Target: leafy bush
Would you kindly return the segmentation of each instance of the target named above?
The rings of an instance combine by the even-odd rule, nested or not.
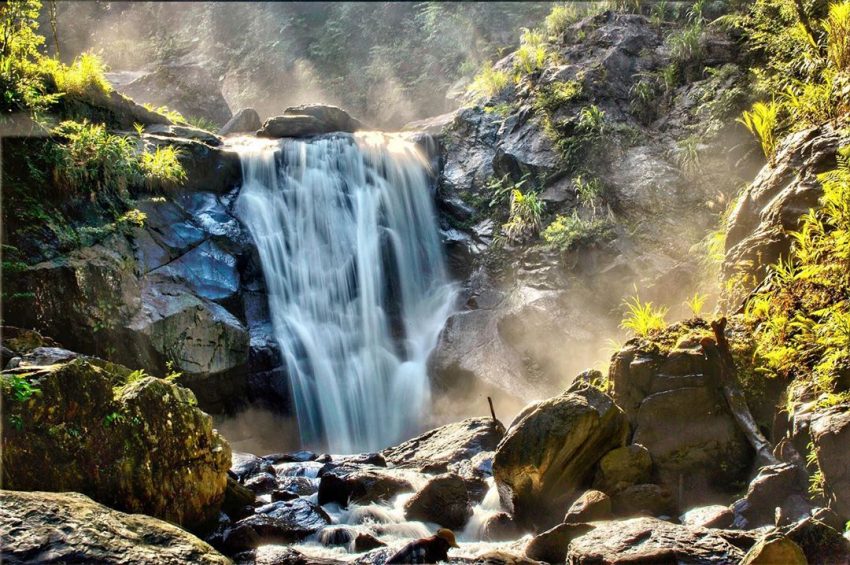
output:
[[[499,94],[508,86],[509,80],[508,74],[504,71],[495,69],[492,64],[488,62],[482,67],[481,71],[477,74],[468,88],[467,92],[473,99],[478,100],[490,98]]]
[[[663,330],[667,326],[665,318],[668,311],[667,307],[653,307],[652,302],[642,303],[638,295],[632,297],[623,301],[623,304],[626,308],[626,312],[624,317],[620,324],[621,329],[632,330],[637,336],[645,336],[657,331]]]
[[[157,147],[153,153],[148,152],[142,153],[139,165],[147,187],[151,191],[174,188],[185,182],[187,178],[185,170],[179,160],[181,152],[173,146]]]
[[[515,53],[515,59],[514,66],[515,78],[519,79],[523,75],[530,74],[544,67],[548,54],[545,46],[543,34],[536,30],[524,29],[520,39],[520,46]]]
[[[564,3],[554,5],[551,11],[545,20],[545,27],[547,35],[551,38],[559,38],[563,36],[568,26],[577,21],[581,16],[579,9],[573,4]]]
[[[164,105],[157,107],[149,103],[144,103],[143,107],[152,112],[157,113],[165,117],[170,121],[176,124],[181,124],[188,125],[188,122],[180,112],[171,109]]]
[[[597,134],[601,135],[603,132],[605,112],[601,110],[595,105],[584,106],[580,111],[578,125],[579,129],[588,134]]]
[[[502,225],[502,232],[509,242],[521,242],[539,231],[544,205],[534,192],[523,193],[518,189],[514,188],[511,193],[510,214],[508,222]]]
[[[112,88],[105,76],[106,68],[101,58],[91,53],[85,53],[75,59],[70,66],[63,65],[54,60],[50,60],[49,68],[58,90],[71,95],[82,96],[98,93],[105,94],[111,92]]]
[[[780,107],[778,103],[772,101],[768,103],[756,102],[750,111],[744,111],[741,116],[737,121],[743,124],[750,132],[756,136],[760,143],[763,153],[768,160],[772,160],[777,144],[777,139],[776,134],[778,127],[778,119]]]
[[[571,216],[559,215],[548,225],[541,235],[544,241],[551,246],[563,252],[578,246],[608,239],[613,235],[613,223],[607,219],[594,218],[586,220],[580,217],[575,210]]]

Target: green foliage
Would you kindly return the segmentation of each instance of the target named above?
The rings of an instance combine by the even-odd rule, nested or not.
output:
[[[510,212],[508,221],[502,225],[502,232],[508,241],[516,243],[524,241],[539,231],[544,207],[544,203],[538,198],[536,193],[530,191],[525,193],[516,188],[511,191]]]
[[[702,312],[702,310],[707,299],[707,296],[696,291],[693,296],[687,299],[683,304],[689,309],[692,314],[694,318],[699,318]]]
[[[668,311],[667,307],[653,307],[652,302],[642,302],[637,294],[632,297],[622,302],[626,309],[624,317],[620,324],[621,329],[631,330],[636,336],[646,336],[650,334],[664,329],[667,325],[665,318]]]
[[[215,122],[204,117],[190,117],[186,120],[188,124],[199,129],[206,130],[204,131],[214,132],[218,131],[219,127]]]
[[[609,239],[613,234],[613,223],[608,219],[595,218],[584,219],[579,216],[577,211],[573,211],[572,216],[558,215],[546,228],[541,235],[545,242],[561,252],[565,252],[576,247],[591,244]]]
[[[519,79],[524,75],[530,74],[543,68],[546,62],[548,56],[543,35],[540,31],[524,28],[520,40],[520,46],[515,53],[514,68],[515,79]]]
[[[819,207],[802,216],[800,230],[794,234],[794,244],[790,256],[771,266],[768,284],[762,286],[746,303],[745,318],[754,328],[757,364],[767,374],[793,379],[791,398],[816,401],[824,407],[850,400],[848,392],[837,389],[835,384],[839,376],[850,370],[850,147],[839,151],[838,169],[819,175],[824,191]]]
[[[82,97],[98,93],[107,94],[113,90],[105,76],[106,68],[102,60],[99,56],[89,53],[85,53],[75,59],[71,66],[65,66],[55,60],[47,60],[51,63],[47,66],[59,91],[71,95]]]
[[[141,154],[139,165],[142,174],[144,178],[146,187],[151,191],[164,190],[175,188],[187,180],[186,172],[179,160],[181,153],[178,149],[172,146],[157,147],[153,153],[147,152]]]
[[[678,141],[677,146],[678,153],[677,158],[679,165],[683,172],[690,177],[693,177],[701,171],[701,165],[699,151],[700,140],[699,136],[692,134]]]
[[[118,412],[112,412],[104,416],[103,423],[104,427],[110,427],[122,423],[126,422],[126,417],[122,414]]]
[[[484,64],[481,70],[475,77],[466,92],[474,99],[478,100],[490,98],[498,95],[508,86],[509,78],[507,72],[495,69],[490,62]]]
[[[170,109],[165,105],[157,107],[150,103],[144,103],[143,107],[152,112],[162,115],[170,121],[176,124],[181,124],[188,125],[188,123],[181,113]]]
[[[37,387],[32,385],[26,378],[28,375],[24,374],[18,375],[13,374],[11,375],[4,375],[3,380],[3,392],[13,400],[20,403],[24,403],[34,396],[41,395],[41,390]]]
[[[744,111],[741,116],[737,121],[745,126],[758,139],[765,157],[772,160],[777,144],[777,139],[778,119],[780,107],[778,103],[772,101],[768,103],[756,102],[750,111]]]
[[[542,113],[546,116],[550,116],[563,106],[581,97],[582,93],[582,83],[576,80],[560,81],[542,87],[538,90],[534,99],[534,106],[535,110]]]
[[[509,174],[505,174],[500,178],[491,178],[487,184],[487,188],[491,194],[491,198],[489,202],[489,207],[494,208],[508,202],[514,190],[521,191],[523,186],[529,181],[530,175],[526,174],[517,183],[513,183]]]
[[[601,135],[603,133],[605,112],[601,110],[595,105],[590,105],[582,108],[579,114],[578,128],[584,133]]]
[[[3,114],[24,109],[43,110],[56,99],[49,97],[39,65],[41,58],[39,50],[45,39],[38,33],[38,18],[41,2],[37,0],[13,0],[5,3],[0,8],[0,56],[0,84],[3,90]]]
[[[551,12],[547,16],[545,20],[545,28],[548,37],[555,39],[561,38],[565,33],[568,26],[577,21],[581,17],[581,13],[579,9],[575,4],[567,3],[562,3],[553,5]]]
[[[591,208],[594,215],[596,214],[596,207],[597,201],[605,194],[605,188],[602,182],[597,177],[592,177],[588,179],[582,175],[577,175],[572,182],[574,188],[580,204]]]

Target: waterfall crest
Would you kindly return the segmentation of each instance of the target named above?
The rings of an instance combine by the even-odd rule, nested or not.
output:
[[[453,290],[448,281],[429,184],[427,164],[414,144],[389,134],[367,133],[305,140],[252,140],[234,144],[242,163],[244,183],[236,204],[237,214],[250,231],[257,246],[268,290],[271,321],[289,375],[303,444],[342,453],[381,449],[413,433],[431,399],[425,363],[451,307]]]

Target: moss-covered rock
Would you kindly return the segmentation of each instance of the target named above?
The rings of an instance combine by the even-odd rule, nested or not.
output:
[[[212,427],[212,419],[199,409],[193,392],[169,382],[93,359],[79,358],[68,363],[23,369],[2,374],[4,427],[2,463],[4,488],[16,490],[78,491],[117,509],[148,514],[192,528],[200,528],[216,516],[223,499],[231,453],[228,445]]]

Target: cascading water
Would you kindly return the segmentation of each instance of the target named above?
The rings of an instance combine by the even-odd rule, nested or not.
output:
[[[428,165],[414,144],[395,136],[372,133],[295,140],[270,141],[244,138],[233,145],[240,155],[244,178],[236,210],[256,241],[267,286],[273,328],[289,373],[303,444],[342,453],[381,449],[413,433],[431,399],[425,363],[451,307],[453,292],[448,280],[429,186]]]

